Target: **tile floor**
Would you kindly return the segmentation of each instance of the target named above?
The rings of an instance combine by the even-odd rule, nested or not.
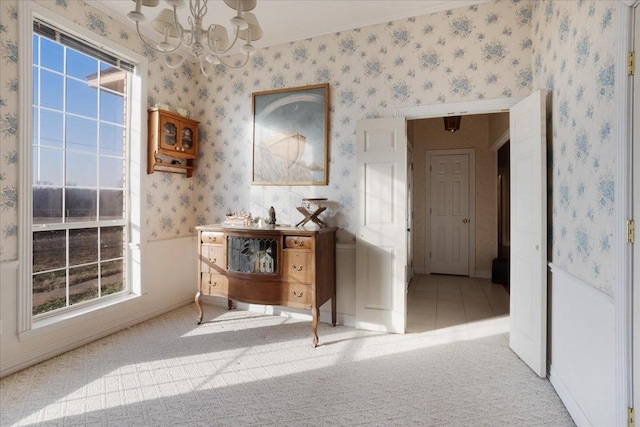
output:
[[[456,276],[416,274],[410,283],[408,295],[407,333],[434,331],[454,327],[463,328],[487,320],[496,319],[508,320],[509,310],[509,294],[504,286],[492,283],[489,279],[484,279]]]

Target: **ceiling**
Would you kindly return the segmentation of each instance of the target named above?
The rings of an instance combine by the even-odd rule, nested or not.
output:
[[[485,2],[487,0],[460,0],[456,1],[424,0],[257,0],[257,7],[252,11],[256,16],[264,32],[263,38],[253,43],[257,49],[332,33],[436,12]],[[204,23],[205,28],[214,23],[226,26],[229,30],[231,40],[233,40],[228,20],[233,17],[235,11],[227,6],[222,0],[209,0],[207,17]],[[113,16],[118,16],[128,23],[126,14],[136,8],[133,0],[87,0],[88,3]],[[162,0],[159,6],[154,8],[143,7],[142,11],[149,20],[141,26],[141,31],[146,35],[159,40],[161,36],[151,28],[149,21],[155,18],[162,8],[169,7]],[[186,25],[189,7],[180,8],[183,25]]]

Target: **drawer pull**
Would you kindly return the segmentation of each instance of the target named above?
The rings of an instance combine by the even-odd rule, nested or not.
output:
[[[292,268],[296,271],[301,271],[303,270],[303,266],[301,265],[294,265],[296,264],[292,265]]]
[[[296,292],[295,290],[292,290],[292,293],[295,297],[300,298],[303,296],[303,291]]]
[[[304,245],[304,242],[303,241],[298,239],[294,239],[294,245],[300,247]]]
[[[209,261],[214,264],[217,262],[217,258],[209,258]]]

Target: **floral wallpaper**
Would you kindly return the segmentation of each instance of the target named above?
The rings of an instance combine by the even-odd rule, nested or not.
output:
[[[198,214],[197,223],[219,222],[227,211],[249,211],[255,216],[265,216],[270,206],[274,206],[279,222],[294,224],[303,218],[295,209],[304,197],[327,197],[330,207],[320,216],[330,224],[339,226],[338,240],[342,242],[354,242],[357,218],[356,122],[362,119],[394,116],[395,108],[427,104],[457,102],[528,95],[532,89],[531,3],[524,1],[497,1],[308,39],[259,50],[246,68],[239,70],[218,69],[216,74],[208,78],[200,76],[197,85],[206,143],[201,146],[202,155],[196,173],[196,189],[202,208]],[[251,92],[326,83],[330,83],[330,141],[329,182],[328,186],[290,187],[251,186],[252,144]]]
[[[564,2],[544,1],[534,3],[533,20],[534,87],[547,88],[551,101],[549,107],[553,113],[548,124],[551,147],[549,153],[551,193],[549,199],[552,226],[550,231],[551,249],[549,255],[553,262],[607,294],[613,296],[615,276],[614,265],[614,228],[615,174],[616,160],[614,79],[615,75],[616,1],[576,1]]]
[[[278,222],[294,224],[302,218],[295,208],[303,197],[328,197],[330,206],[321,217],[329,223],[340,227],[339,242],[354,242],[357,217],[355,126],[359,119],[394,116],[395,108],[527,95],[536,88],[546,88],[551,94],[550,136],[551,194],[551,260],[609,295],[613,293],[613,205],[615,196],[613,133],[614,60],[613,56],[615,1],[545,1],[499,0],[289,43],[258,50],[247,67],[236,70],[219,68],[206,77],[190,64],[174,72],[152,53],[142,47],[132,27],[78,0],[36,0],[40,4],[149,58],[148,106],[158,103],[187,107],[194,118],[201,121],[199,155],[193,178],[157,173],[146,176],[145,233],[149,241],[191,235],[195,225],[222,221],[227,212],[249,211],[255,216],[266,216],[270,206],[275,206]],[[251,186],[252,92],[325,83],[330,83],[329,185],[325,186],[281,187]],[[0,4],[0,246],[0,261],[17,259],[18,117],[17,0],[3,0]]]
[[[2,70],[0,80],[0,261],[17,260],[18,242],[18,157],[19,149],[18,110],[19,94],[18,57],[18,0],[3,0],[0,4],[0,64]],[[73,0],[39,0],[37,3],[74,22],[147,57],[149,62],[147,103],[149,107],[161,102],[168,105],[174,110],[179,105],[193,112],[197,99],[194,84],[194,75],[198,69],[190,63],[175,70],[170,69],[150,49],[145,49],[135,33],[135,29],[90,6],[83,1]],[[197,204],[194,198],[194,180],[174,174],[155,173],[146,176],[147,200],[142,202],[145,207],[146,239],[153,240],[193,234]]]

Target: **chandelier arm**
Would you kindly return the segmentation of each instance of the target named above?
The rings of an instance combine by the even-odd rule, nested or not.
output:
[[[177,36],[180,41],[180,44],[184,43],[187,46],[191,46],[194,40],[195,28],[190,16],[187,20],[191,28],[189,32],[189,41],[184,40],[184,35],[186,32],[180,23],[178,18],[177,11],[177,7],[173,5],[174,24],[176,31]]]
[[[222,65],[223,65],[228,68],[233,69],[238,69],[244,67],[248,62],[249,58],[251,55],[247,53],[244,60],[240,65],[235,66],[227,63],[220,58],[218,56],[218,59]]]
[[[148,48],[155,52],[163,54],[168,54],[172,53],[176,51],[181,47],[182,43],[181,41],[174,49],[173,49],[166,51],[161,50],[153,46],[145,40],[145,39],[141,33],[139,28],[139,24],[140,23],[136,22],[136,30],[139,38],[147,48]]]
[[[235,36],[233,40],[228,47],[224,50],[216,50],[212,44],[212,41],[210,36],[212,32],[212,28],[216,28],[217,24],[211,24],[206,32],[207,36],[207,46],[212,53],[216,55],[221,55],[226,53],[230,51],[235,45],[239,38],[239,32],[237,27],[235,31]]]
[[[209,75],[205,68],[204,63],[205,61],[201,58],[199,62],[200,64],[200,68],[201,72],[205,77],[209,77]]]

